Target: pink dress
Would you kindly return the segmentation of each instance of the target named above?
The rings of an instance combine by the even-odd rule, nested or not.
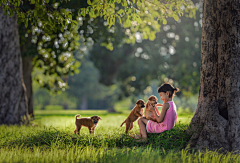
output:
[[[177,115],[176,108],[177,110],[175,103],[173,101],[169,101],[170,107],[166,112],[163,122],[160,123],[156,122],[155,122],[151,120],[148,121],[146,127],[148,133],[160,133],[173,128],[177,121]],[[157,112],[158,116],[160,116],[159,112]]]

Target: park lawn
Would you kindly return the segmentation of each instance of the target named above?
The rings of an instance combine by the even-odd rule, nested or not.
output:
[[[122,114],[118,113],[108,115],[106,111],[66,111],[56,111],[48,112],[42,111],[36,112],[36,120],[32,121],[30,125],[26,126],[0,126],[1,133],[0,134],[0,162],[139,162],[223,162],[240,162],[240,157],[231,153],[223,155],[216,152],[207,151],[203,152],[197,151],[189,151],[184,147],[186,147],[189,136],[184,132],[190,121],[193,114],[178,115],[178,124],[171,130],[160,134],[148,134],[148,143],[136,143],[128,136],[124,135],[125,124],[121,129],[120,124],[124,121],[128,114],[126,113]],[[75,128],[74,121],[76,114],[80,114],[84,117],[88,117],[92,115],[99,115],[102,119],[96,128],[94,136],[89,136],[87,128],[83,127],[80,136],[73,133]],[[133,129],[130,133],[135,134],[140,132],[136,121]]]

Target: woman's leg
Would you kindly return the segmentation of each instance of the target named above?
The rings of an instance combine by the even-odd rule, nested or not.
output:
[[[143,139],[147,139],[147,134],[146,125],[149,120],[148,120],[144,118],[140,118],[138,121],[138,123],[140,130],[140,134]]]

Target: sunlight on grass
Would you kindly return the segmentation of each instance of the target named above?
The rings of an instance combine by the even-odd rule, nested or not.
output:
[[[103,119],[99,121],[98,127],[96,128],[96,132],[98,132],[98,130],[108,130],[106,131],[115,130],[124,130],[125,126],[124,125],[121,129],[120,127],[121,123],[126,119],[129,113],[130,112],[128,112],[124,114],[109,114],[104,110],[100,110],[94,111],[96,110],[89,111],[69,110],[70,111],[65,110],[61,111],[53,111],[46,110],[46,111],[35,112],[36,118],[37,120],[32,123],[39,125],[49,127],[51,126],[57,128],[61,129],[65,129],[73,131],[75,128],[75,115],[77,114],[81,114],[81,117],[89,117],[94,115],[98,115]],[[187,124],[190,122],[193,115],[189,114],[187,115],[179,115],[177,121],[181,123],[182,124]],[[133,131],[138,130],[138,125],[136,120],[134,123],[134,127]],[[87,132],[88,134],[88,129],[84,127],[83,127],[81,132]],[[60,115],[65,114],[67,116],[62,116]],[[48,117],[52,114],[51,118]],[[44,115],[49,115],[47,116],[42,116]]]
[[[148,134],[148,143],[138,143],[124,134],[125,126],[121,127],[120,126],[127,116],[127,114],[109,114],[100,111],[99,115],[102,119],[99,123],[95,131],[95,135],[89,135],[88,129],[86,127],[82,127],[80,135],[75,135],[73,132],[75,128],[75,114],[80,114],[84,117],[99,114],[95,111],[65,111],[60,114],[56,115],[56,111],[51,117],[49,112],[44,115],[44,110],[38,113],[36,111],[36,119],[28,126],[0,126],[0,154],[0,162],[117,162],[121,163],[130,162],[136,163],[149,162],[184,162],[188,163],[195,162],[221,162],[225,163],[232,162],[240,162],[240,156],[231,153],[221,154],[217,152],[205,151],[206,152],[196,151],[189,151],[185,149],[189,137],[185,131],[193,115],[191,114],[183,114],[178,116],[178,122],[174,128],[161,134]],[[136,121],[133,130],[129,132],[135,134],[139,133],[139,128]],[[62,113],[66,113],[66,116],[61,116]]]
[[[34,112],[36,116],[51,116],[55,115],[70,116],[75,116],[76,114],[91,115],[91,116],[94,115],[98,115],[107,114],[107,111],[105,110],[80,110],[82,111],[78,110],[35,110]]]

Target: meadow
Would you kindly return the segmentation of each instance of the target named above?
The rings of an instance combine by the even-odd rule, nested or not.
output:
[[[184,132],[188,125],[193,115],[194,114],[178,114],[178,122],[174,128],[161,134],[148,134],[148,143],[138,143],[128,136],[124,134],[125,124],[121,129],[120,125],[125,119],[129,112],[118,113],[110,114],[105,111],[90,111],[68,110],[37,110],[35,113],[35,120],[28,125],[18,126],[0,126],[0,162],[135,162],[139,163],[144,162],[240,162],[240,156],[231,153],[221,154],[217,152],[205,151],[206,152],[187,150],[186,147],[189,136]],[[75,128],[74,122],[76,114],[81,114],[82,117],[88,117],[94,115],[98,115],[103,119],[99,123],[95,131],[95,135],[89,135],[88,129],[83,127],[80,135],[75,135],[73,132]],[[129,133],[136,134],[140,132],[136,121],[133,130]]]

